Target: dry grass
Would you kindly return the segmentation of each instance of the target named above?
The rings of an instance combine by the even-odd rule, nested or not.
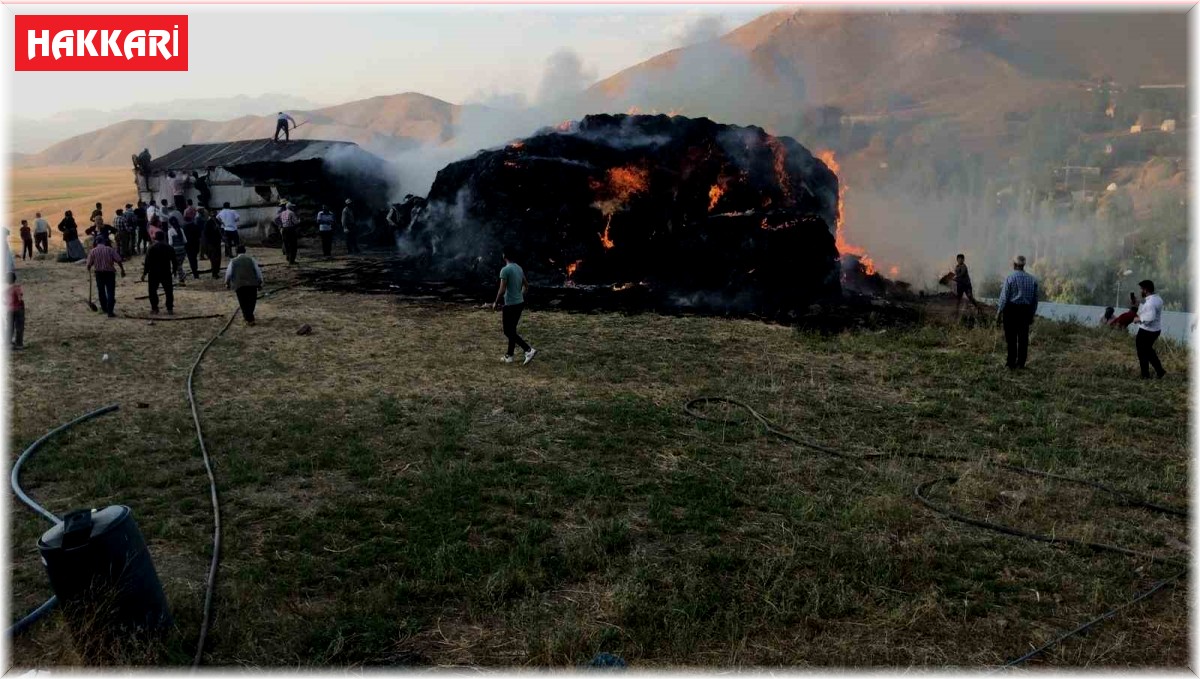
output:
[[[21,251],[19,229],[21,219],[27,219],[32,229],[36,211],[51,223],[50,256],[63,248],[56,228],[66,209],[72,210],[81,231],[87,227],[87,218],[97,201],[103,203],[106,216],[110,221],[116,209],[128,202],[135,203],[137,195],[131,167],[99,167],[50,166],[33,168],[13,168],[10,173],[10,198],[5,225],[10,228],[9,245],[17,256]]]
[[[956,470],[963,481],[935,492],[938,500],[992,520],[1174,555],[1187,538],[1184,524],[1121,507],[1104,495],[961,464],[961,470],[913,459],[854,464],[791,447],[738,421],[699,423],[680,408],[693,395],[722,393],[753,404],[778,424],[845,451],[924,450],[1008,461],[1109,482],[1176,506],[1187,504],[1187,353],[1176,346],[1163,351],[1169,380],[1139,382],[1131,341],[1119,335],[1038,321],[1028,372],[1006,372],[997,331],[942,325],[822,338],[746,320],[530,312],[521,329],[542,352],[529,367],[504,366],[498,314],[471,307],[294,290],[260,302],[258,327],[236,323],[211,349],[198,376],[198,395],[222,493],[225,540],[209,663],[224,665],[574,665],[601,651],[617,652],[639,668],[684,665],[995,665],[1133,596],[1170,569],[1021,541],[941,520],[911,499],[916,484]],[[154,662],[186,663],[198,630],[212,526],[206,484],[187,411],[183,380],[192,358],[224,320],[166,323],[103,319],[87,310],[81,268],[37,261],[25,268],[28,349],[11,360],[12,447],[18,449],[58,422],[115,400],[123,409],[64,437],[28,466],[27,489],[54,511],[119,502],[130,505],[149,543],[179,627]],[[1181,585],[1062,647],[1040,662],[1065,666],[1183,666],[1187,659],[1187,591]],[[49,595],[33,544],[44,525],[17,507],[13,527],[13,612],[26,611]],[[56,614],[16,643],[17,665],[82,663]],[[180,293],[177,314],[231,310],[233,296],[205,281]],[[131,298],[146,293],[128,279],[118,284],[118,311],[147,308]],[[286,267],[271,267],[268,277],[286,278]]]

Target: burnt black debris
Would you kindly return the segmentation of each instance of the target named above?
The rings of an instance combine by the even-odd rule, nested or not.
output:
[[[439,172],[427,198],[411,197],[401,205],[403,230],[397,239],[399,251],[424,278],[494,285],[502,249],[512,248],[534,286],[578,286],[589,291],[647,289],[680,308],[706,308],[776,316],[803,308],[813,301],[835,299],[841,291],[833,230],[837,208],[837,176],[820,160],[791,138],[770,136],[760,128],[723,125],[707,119],[664,116],[592,115],[449,165]]]
[[[579,284],[551,286],[534,286],[525,297],[530,309],[582,313],[606,313],[714,316],[749,318],[789,325],[803,330],[828,334],[851,330],[866,330],[910,325],[918,321],[918,308],[906,298],[889,299],[848,292],[836,298],[798,308],[767,313],[714,299],[699,299],[665,289],[640,284],[604,285]],[[403,304],[435,308],[488,306],[495,297],[495,283],[491,281],[436,279],[413,267],[411,258],[391,257],[387,258],[364,258],[330,267],[300,269],[297,273],[303,285],[326,292],[394,296]]]

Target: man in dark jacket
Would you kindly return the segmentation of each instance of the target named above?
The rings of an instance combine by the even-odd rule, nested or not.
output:
[[[203,232],[202,216],[201,211],[195,211],[191,221],[185,221],[183,228],[186,241],[185,246],[186,256],[194,279],[199,279],[198,264],[198,258]]]
[[[203,237],[206,256],[211,266],[211,273],[213,280],[218,278],[221,263],[223,232],[220,222],[216,218],[205,211],[201,218],[203,225]]]
[[[143,261],[143,272],[141,280],[145,280],[149,276],[149,297],[152,315],[158,313],[159,300],[157,290],[161,284],[165,294],[167,314],[173,314],[173,292],[172,277],[178,270],[178,265],[174,249],[166,242],[166,233],[160,231],[156,237],[156,241],[149,249]]]

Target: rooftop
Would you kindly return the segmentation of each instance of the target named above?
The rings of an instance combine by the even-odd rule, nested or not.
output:
[[[151,172],[201,169],[209,167],[229,167],[253,163],[284,163],[323,158],[335,149],[358,148],[356,144],[348,142],[317,140],[306,140],[276,141],[268,138],[261,139],[201,144],[187,144],[151,161]]]

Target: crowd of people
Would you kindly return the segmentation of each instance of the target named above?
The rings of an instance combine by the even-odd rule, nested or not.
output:
[[[1027,259],[1018,255],[1013,261],[1013,270],[1003,282],[997,303],[997,322],[1003,327],[1006,343],[1006,367],[1011,370],[1021,370],[1026,368],[1029,346],[1029,333],[1037,310],[1039,289],[1037,279],[1025,270]],[[1138,283],[1142,296],[1141,304],[1130,292],[1130,309],[1126,312],[1114,318],[1112,307],[1106,308],[1102,323],[1107,327],[1125,329],[1136,322],[1135,347],[1142,379],[1161,378],[1166,375],[1154,346],[1161,334],[1163,300],[1155,292],[1155,283],[1149,279]],[[981,307],[974,297],[968,268],[963,254],[958,254],[955,269],[947,278],[955,283],[957,302],[956,310],[960,310],[964,295],[977,310]]]
[[[253,326],[256,299],[264,280],[259,263],[247,253],[239,231],[241,216],[227,201],[217,212],[196,204],[184,194],[191,180],[171,173],[173,201],[127,203],[114,211],[111,220],[106,219],[103,203],[96,203],[83,234],[71,210],[66,210],[57,227],[65,250],[57,257],[60,262],[85,262],[89,277],[94,277],[99,305],[93,309],[115,318],[117,274],[125,278],[125,263],[142,256],[141,282],[146,282],[151,315],[160,313],[160,299],[167,315],[175,314],[175,286],[186,286],[188,275],[198,280],[203,272],[218,280],[222,273],[222,250],[228,263],[223,271],[225,284],[235,292],[246,323]],[[8,248],[10,278],[6,296],[8,337],[13,348],[23,348],[24,302],[22,287],[16,283],[15,258]],[[51,224],[38,211],[32,228],[25,219],[21,221],[22,260],[33,258],[35,252],[48,255]],[[274,221],[281,234],[288,264],[295,264],[299,241],[300,221],[294,204],[284,201]],[[340,221],[346,237],[347,254],[358,253],[356,220],[351,199],[346,199]],[[327,206],[323,206],[316,219],[324,256],[331,257],[334,219]],[[209,269],[201,270],[201,261],[208,261]]]

